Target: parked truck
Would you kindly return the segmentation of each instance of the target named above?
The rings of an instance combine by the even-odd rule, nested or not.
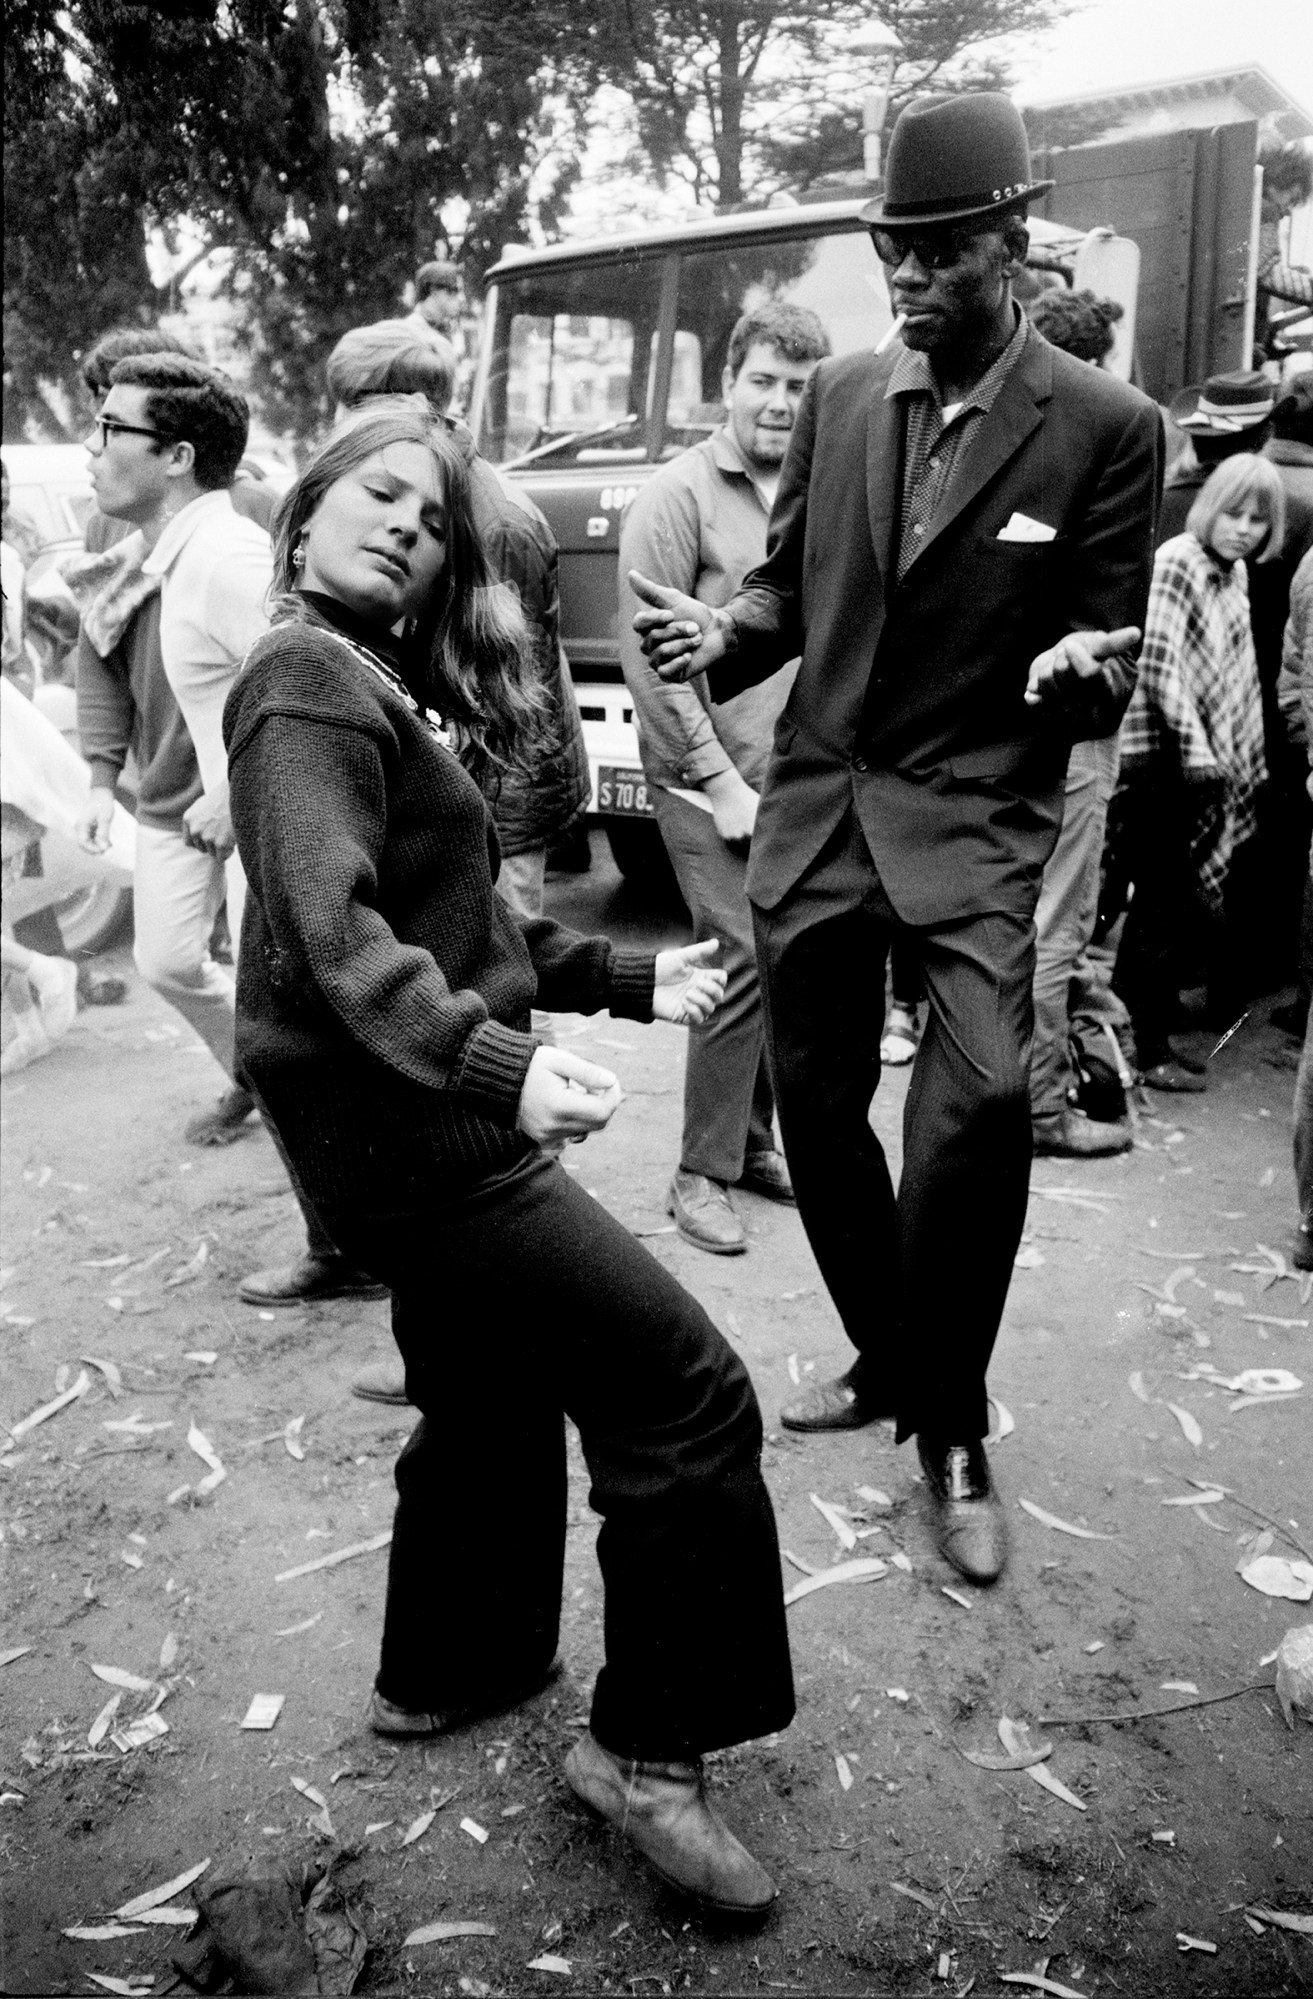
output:
[[[657,467],[708,435],[724,419],[719,386],[730,330],[743,311],[772,296],[812,309],[826,324],[836,355],[874,345],[892,319],[885,277],[860,215],[868,195],[740,213],[533,251],[510,249],[490,271],[470,417],[481,451],[523,486],[548,516],[560,546],[561,627],[582,716],[592,779],[590,810],[605,826],[617,866],[630,878],[661,869],[662,855],[619,661],[617,590],[618,532],[624,508]],[[1032,260],[1124,305],[1112,365],[1163,403],[1185,382],[1247,363],[1252,334],[1257,222],[1257,125],[1250,122],[1040,153],[1034,171],[1057,185],[1031,212]]]

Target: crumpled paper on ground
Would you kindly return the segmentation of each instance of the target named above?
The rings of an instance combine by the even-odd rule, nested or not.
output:
[[[1288,1629],[1277,1651],[1275,1690],[1288,1726],[1293,1730],[1296,1714],[1313,1724],[1313,1624]]]
[[[216,1876],[195,1896],[202,1920],[188,1944],[174,1954],[174,1967],[197,1991],[212,1992],[231,1978],[234,1994],[350,1995],[362,1970],[367,1948],[366,1933],[335,1878],[333,1863],[325,1870],[260,1858]]]

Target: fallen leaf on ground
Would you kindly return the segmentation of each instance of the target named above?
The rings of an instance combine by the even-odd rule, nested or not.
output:
[[[856,1536],[852,1528],[835,1507],[813,1492],[809,1494],[811,1502],[817,1509],[835,1534],[844,1550],[850,1551],[856,1548]]]
[[[903,1550],[896,1550],[891,1556],[892,1565],[904,1573],[913,1574],[913,1565],[910,1559]]]
[[[96,1749],[108,1733],[111,1724],[121,1704],[123,1696],[121,1691],[114,1694],[105,1704],[93,1722],[89,1730],[87,1739],[89,1748]]]
[[[112,1398],[117,1399],[122,1391],[122,1382],[120,1369],[115,1363],[93,1356],[82,1356],[83,1361],[99,1370],[103,1375]]]
[[[405,1846],[418,1841],[427,1831],[436,1817],[436,1811],[431,1809],[416,1818],[408,1827],[402,1838],[401,1844]]]
[[[887,1510],[892,1509],[893,1502],[889,1495],[881,1490],[865,1485],[859,1485],[854,1488],[860,1498],[870,1505]]]
[[[1014,1268],[1031,1269],[1041,1267],[1046,1263],[1043,1254],[1034,1244],[1028,1244],[1019,1248],[1014,1257]]]
[[[1128,1384],[1132,1392],[1140,1402],[1147,1405],[1151,1403],[1153,1399],[1146,1388],[1142,1372],[1137,1369],[1128,1376]]]
[[[908,1884],[897,1881],[890,1881],[888,1885],[891,1891],[905,1898],[913,1901],[933,1912],[937,1912],[938,1904],[935,1899],[923,1891]]]
[[[364,1836],[368,1837],[391,1827],[396,1821],[389,1820],[385,1821],[367,1823]]]
[[[198,1912],[196,1908],[158,1907],[141,1911],[135,1920],[141,1923],[168,1926],[188,1927],[198,1921]]]
[[[131,1692],[153,1692],[158,1683],[113,1666],[92,1663],[90,1669],[94,1675],[109,1685]]]
[[[1217,1954],[1218,1946],[1210,1941],[1194,1937],[1184,1932],[1176,1932],[1176,1939],[1180,1952],[1199,1951],[1210,1954]]]
[[[393,1530],[389,1529],[382,1533],[290,1569],[276,1574],[274,1580],[280,1583],[339,1564],[360,1555],[376,1551],[390,1544]]]
[[[1313,1936],[1313,1914],[1296,1912],[1278,1911],[1262,1905],[1249,1905],[1247,1913],[1263,1923],[1290,1930],[1299,1934]]]
[[[1084,1650],[1087,1655],[1093,1655],[1105,1648],[1105,1641],[1095,1640],[1085,1645]]]
[[[1215,1302],[1221,1304],[1232,1307],[1242,1307],[1247,1301],[1243,1293],[1214,1289],[1213,1296]]]
[[[1192,1681],[1184,1680],[1169,1680],[1160,1684],[1160,1691],[1174,1691],[1193,1695],[1197,1695],[1200,1691],[1198,1685]]]
[[[115,1917],[129,1921],[147,1910],[155,1908],[173,1900],[176,1895],[195,1881],[208,1869],[211,1863],[209,1857],[157,1888],[149,1890],[121,1905],[112,1912]]]
[[[189,1446],[210,1468],[206,1476],[199,1481],[195,1488],[198,1494],[207,1495],[226,1479],[228,1474],[222,1462],[205,1436],[193,1421],[189,1429],[187,1440]]]
[[[476,1921],[451,1921],[432,1923],[413,1930],[405,1937],[403,1948],[463,1937],[491,1937],[497,1934],[495,1927],[487,1923]]]
[[[841,1754],[836,1754],[834,1759],[839,1782],[842,1790],[846,1792],[851,1789],[854,1781],[850,1766],[846,1757]]]
[[[951,1586],[943,1585],[940,1592],[961,1607],[970,1611],[973,1607],[972,1600]]]
[[[888,1565],[877,1558],[863,1558],[850,1562],[838,1564],[807,1577],[785,1593],[784,1601],[786,1608],[816,1590],[833,1584],[873,1580],[887,1575]]]
[[[194,1280],[201,1275],[208,1260],[209,1252],[208,1244],[202,1240],[192,1257],[175,1269],[165,1281],[164,1288],[174,1288]]]
[[[1088,1529],[1064,1520],[1023,1497],[1017,1503],[1041,1524],[1050,1528],[1078,1538],[1109,1541],[1115,1539],[1115,1535]]]
[[[1049,1758],[1053,1752],[1053,1743],[1044,1741],[1013,1752],[1009,1751],[1001,1755],[994,1752],[965,1750],[961,1752],[965,1759],[977,1767],[993,1772],[1009,1772],[1025,1770]]]
[[[321,1620],[324,1614],[322,1610],[321,1611],[295,1625],[277,1630],[274,1635],[281,1638],[300,1634],[311,1628]]]
[[[907,1690],[900,1687],[890,1687],[885,1690],[887,1698],[892,1699],[904,1705],[910,1701],[910,1695]]]
[[[178,1642],[174,1633],[168,1632],[162,1642],[159,1658],[159,1667],[164,1671],[176,1661],[178,1650]]]
[[[1265,1595],[1303,1603],[1313,1600],[1313,1563],[1264,1554],[1240,1569],[1241,1577],[1247,1584]]]
[[[464,1831],[474,1840],[481,1845],[487,1842],[489,1835],[486,1829],[470,1817],[465,1817],[460,1822],[460,1829]]]
[[[998,1424],[997,1430],[986,1441],[1001,1441],[1015,1431],[1015,1420],[1007,1407],[995,1397],[991,1396],[987,1398],[990,1405],[996,1411]]]
[[[92,1381],[84,1368],[70,1387],[50,1401],[33,1411],[10,1429],[9,1436],[17,1440],[89,1392]]]
[[[1193,1494],[1168,1497],[1159,1502],[1164,1506],[1180,1506],[1197,1507],[1218,1503],[1227,1496],[1223,1490],[1219,1488],[1199,1491]]]
[[[34,1650],[30,1644],[11,1647],[0,1653],[0,1667],[6,1666]]]
[[[787,1361],[787,1367],[793,1386],[799,1386],[801,1382],[797,1354],[789,1354]]]
[[[95,1972],[86,1972],[87,1978],[96,1985],[113,1994],[126,1995],[126,1999],[136,1999],[152,1990],[154,1983],[153,1977],[139,1975],[126,1979]]]
[[[292,1786],[312,1803],[321,1809],[327,1809],[327,1801],[323,1793],[306,1780],[293,1775],[290,1779]]]
[[[1053,1995],[1058,1999],[1085,1999],[1083,1995],[1073,1988],[1036,1973],[1024,1972],[1003,1972],[997,1974],[1001,1982],[1021,1985]]]
[[[184,1353],[184,1359],[206,1366],[212,1365],[217,1361],[218,1355],[216,1350],[191,1350]]]
[[[572,1966],[570,1961],[553,1954],[545,1954],[530,1961],[527,1968],[567,1976],[572,1975]]]
[[[818,1572],[817,1566],[807,1562],[787,1548],[782,1548],[781,1553],[784,1558],[801,1573],[807,1576],[815,1576]]]
[[[1308,1330],[1310,1320],[1303,1318],[1285,1318],[1259,1314],[1245,1314],[1245,1322],[1285,1329]]]
[[[1039,1765],[1033,1765],[1027,1769],[1026,1773],[1031,1779],[1063,1802],[1074,1808],[1083,1812],[1087,1809],[1085,1802],[1078,1797],[1047,1769]]]
[[[129,1926],[117,1923],[105,1923],[97,1925],[76,1926],[63,1929],[62,1934],[72,1939],[84,1941],[103,1941],[145,1933],[140,1925]]]
[[[283,1433],[284,1446],[290,1456],[297,1461],[303,1461],[305,1454],[304,1449],[300,1441],[300,1433],[305,1420],[304,1414],[288,1421]]]

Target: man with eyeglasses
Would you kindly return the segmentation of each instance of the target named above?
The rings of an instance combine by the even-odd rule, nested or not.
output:
[[[782,1413],[792,1430],[852,1429],[893,1416],[899,1442],[915,1434],[941,1553],[970,1581],[993,1582],[1006,1564],[1005,1521],[985,1456],[987,1372],[1027,1206],[1031,1135],[1028,1091],[1036,893],[1062,819],[1064,772],[1073,741],[1109,734],[1128,702],[1149,586],[1162,453],[1161,418],[1144,395],[1052,348],[1026,324],[1010,289],[1027,256],[1026,203],[1052,184],[1032,180],[1023,122],[1008,98],[984,93],[916,101],[903,112],[890,143],[885,191],[864,213],[889,280],[902,346],[820,363],[803,398],[770,524],[767,560],[722,609],[634,578],[647,608],[634,621],[659,672],[675,680],[706,668],[714,700],[727,700],[802,649],[802,665],[778,728],[755,828],[749,872],[781,1129],[803,1222],[857,1360]],[[867,1114],[877,1081],[887,953],[896,938],[919,960],[931,1008],[906,1099],[902,1181],[897,1196]]]
[[[194,1028],[229,1077],[233,1078],[234,979],[209,953],[209,938],[224,896],[235,947],[239,938],[245,886],[228,812],[226,757],[220,728],[224,701],[251,644],[267,627],[272,558],[268,534],[234,509],[229,492],[248,439],[247,402],[226,376],[174,351],[130,355],[113,366],[107,397],[87,439],[99,510],[135,530],[100,555],[101,569],[82,578],[78,679],[79,721],[93,786],[79,835],[89,851],[102,851],[108,839],[115,784],[132,747],[140,770],[134,883],[135,959],[139,972]],[[347,1265],[306,1209],[308,1252],[289,1271],[261,1273],[241,1288],[248,1303],[283,1304],[311,1296],[378,1295],[378,1288]]]

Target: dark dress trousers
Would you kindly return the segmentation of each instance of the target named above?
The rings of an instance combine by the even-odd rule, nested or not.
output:
[[[1061,821],[1070,743],[1115,729],[1134,682],[1128,667],[1053,713],[1024,704],[1029,662],[1072,630],[1143,625],[1163,464],[1161,418],[1141,393],[1051,347],[1032,331],[990,410],[979,419],[913,560],[897,581],[904,420],[900,397],[885,397],[896,356],[852,355],[820,364],[806,388],[771,520],[767,559],[730,603],[739,645],[710,675],[720,701],[801,651],[803,663],[779,725],[754,834],[748,880],[765,983],[768,1041],[784,1140],[808,1238],[859,1358],[859,1390],[899,1418],[899,1438],[920,1431],[964,1442],[986,1430],[984,1380],[1025,1212],[1030,1145],[1028,1091],[1035,900]],[[867,1115],[878,1075],[886,952],[897,935],[920,957],[931,1011],[906,1103],[903,1177],[897,1197]],[[1004,534],[1015,513],[1053,531],[1045,540]]]

